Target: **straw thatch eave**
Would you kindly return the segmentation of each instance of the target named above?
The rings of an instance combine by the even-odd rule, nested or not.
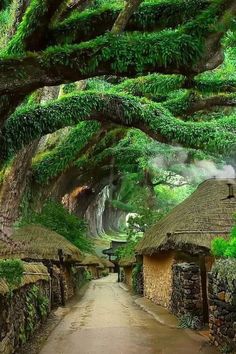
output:
[[[55,263],[59,262],[58,251],[60,248],[63,253],[64,262],[73,263],[81,262],[83,257],[83,256],[80,250],[70,242],[62,236],[55,232],[44,227],[36,225],[27,225],[27,226],[16,229],[12,237],[13,241],[15,241],[18,246],[14,248],[10,248],[9,246],[4,243],[0,241],[0,259],[13,258],[17,258],[25,260],[38,261],[50,261]]]
[[[86,253],[85,255],[84,253],[84,257],[80,264],[80,265],[87,266],[94,266],[104,268],[104,266],[101,259],[96,255],[94,254],[90,254]]]
[[[114,263],[113,263],[106,258],[101,257],[103,258],[100,259],[102,263],[105,268],[114,268],[115,267]]]
[[[135,256],[131,256],[129,257],[125,257],[120,259],[118,263],[120,265],[118,266],[125,267],[132,267],[136,262]]]
[[[228,182],[233,185],[236,193],[236,179],[212,179],[204,182],[200,185],[194,193],[183,202],[176,207],[164,218],[146,232],[143,238],[137,246],[136,250],[138,254],[145,254],[150,255],[161,251],[174,249],[175,250],[186,250],[190,253],[208,253],[211,247],[211,243],[214,238],[218,236],[228,237],[234,222],[233,216],[236,212],[236,198],[227,198],[229,194]]]

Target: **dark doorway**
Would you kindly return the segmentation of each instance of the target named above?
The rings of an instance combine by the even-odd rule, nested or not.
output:
[[[205,257],[200,257],[200,262],[201,280],[202,293],[203,307],[203,318],[204,324],[208,324],[209,322],[209,308],[208,299],[207,280],[207,274],[205,261]]]

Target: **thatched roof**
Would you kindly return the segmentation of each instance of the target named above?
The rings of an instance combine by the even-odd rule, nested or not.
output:
[[[101,261],[105,268],[114,268],[115,267],[114,263],[113,263],[106,258],[103,258],[102,256]]]
[[[41,263],[24,263],[24,275],[21,283],[17,288],[21,287],[28,284],[35,283],[40,280],[49,280],[49,276],[47,268]],[[0,279],[0,294],[3,295],[7,294],[10,290],[6,282],[2,279]]]
[[[14,249],[9,248],[4,242],[0,241],[0,258],[17,258],[22,259],[45,260],[58,261],[58,249],[63,249],[64,260],[68,262],[80,262],[82,259],[82,254],[79,249],[70,242],[62,236],[55,232],[41,226],[33,225],[30,225],[16,229],[12,237],[13,241],[20,245]]]
[[[162,250],[177,249],[182,250],[186,250],[191,253],[197,253],[201,251],[205,252],[209,250],[211,246],[211,242],[215,237],[220,236],[227,238],[234,223],[233,215],[236,211],[236,198],[227,198],[229,195],[229,188],[227,182],[233,185],[235,196],[236,194],[236,179],[211,179],[201,183],[195,192],[183,202],[173,209],[168,215],[147,231],[139,243],[136,249],[139,254],[152,254]]]
[[[131,257],[126,257],[119,260],[119,266],[124,267],[128,267],[133,266],[136,262],[135,256],[129,256]]]
[[[90,254],[86,253],[85,255],[84,253],[84,257],[81,263],[79,264],[86,266],[99,266],[104,267],[101,259],[95,254]]]

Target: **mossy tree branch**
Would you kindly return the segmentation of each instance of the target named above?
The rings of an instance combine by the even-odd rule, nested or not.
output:
[[[139,128],[160,142],[171,143],[177,143],[187,147],[205,150],[212,152],[224,152],[232,148],[236,142],[234,131],[236,131],[235,119],[224,118],[213,122],[184,122],[172,116],[169,111],[165,109],[159,104],[153,103],[149,101],[144,102],[136,97],[115,93],[110,93],[102,94],[94,92],[80,92],[82,93],[65,96],[61,99],[42,106],[38,106],[20,111],[12,115],[5,127],[5,134],[8,144],[8,154],[18,150],[35,139],[69,125],[74,125],[81,121],[96,120],[102,122],[111,122],[122,125]]]

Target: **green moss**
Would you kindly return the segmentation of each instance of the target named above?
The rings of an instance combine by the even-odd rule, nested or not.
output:
[[[190,66],[200,58],[203,50],[203,40],[184,33],[177,29],[175,30],[165,30],[155,33],[138,33],[140,32],[127,33],[117,36],[109,33],[103,36],[97,37],[96,39],[76,45],[70,45],[48,47],[41,57],[41,64],[47,68],[61,65],[77,71],[84,75],[89,75],[96,71],[102,65],[108,65],[117,74],[125,73],[129,71],[141,72],[155,66],[166,67],[172,65],[176,67]]]
[[[22,280],[23,276],[24,269],[22,261],[17,259],[10,259],[8,260],[1,260],[0,263],[0,278],[4,279],[7,283],[11,291],[14,287],[15,287],[20,285]]]
[[[23,109],[12,116],[8,121],[5,128],[7,137],[9,154],[16,151],[29,142],[46,134],[57,130],[65,126],[74,125],[81,121],[90,120],[96,115],[96,119],[101,119],[101,114],[104,119],[125,125],[134,126],[139,126],[139,124],[145,124],[152,133],[162,137],[171,142],[176,142],[182,145],[211,152],[223,152],[228,151],[235,146],[235,137],[236,125],[234,115],[230,117],[215,120],[208,122],[185,122],[175,118],[170,112],[159,104],[150,101],[137,98],[126,94],[109,92],[102,94],[96,92],[88,91],[68,95],[42,106],[35,106],[35,108]]]
[[[57,176],[68,168],[71,163],[77,158],[81,150],[91,138],[99,129],[99,123],[95,122],[82,122],[72,129],[63,141],[57,145],[55,149],[43,155],[40,160],[33,164],[33,170],[35,179],[38,183],[43,184],[49,181],[49,179],[53,178]]]
[[[111,29],[116,18],[123,6],[123,2],[103,2],[99,7],[88,9],[82,12],[74,11],[71,16],[55,26],[51,32],[51,34],[56,42],[61,43],[69,43],[78,42],[82,40],[87,40],[97,36]],[[131,18],[126,28],[128,30],[145,31],[174,27],[191,19],[209,4],[204,0],[196,2],[191,0],[187,2],[183,0],[156,1],[151,0],[143,2]]]

